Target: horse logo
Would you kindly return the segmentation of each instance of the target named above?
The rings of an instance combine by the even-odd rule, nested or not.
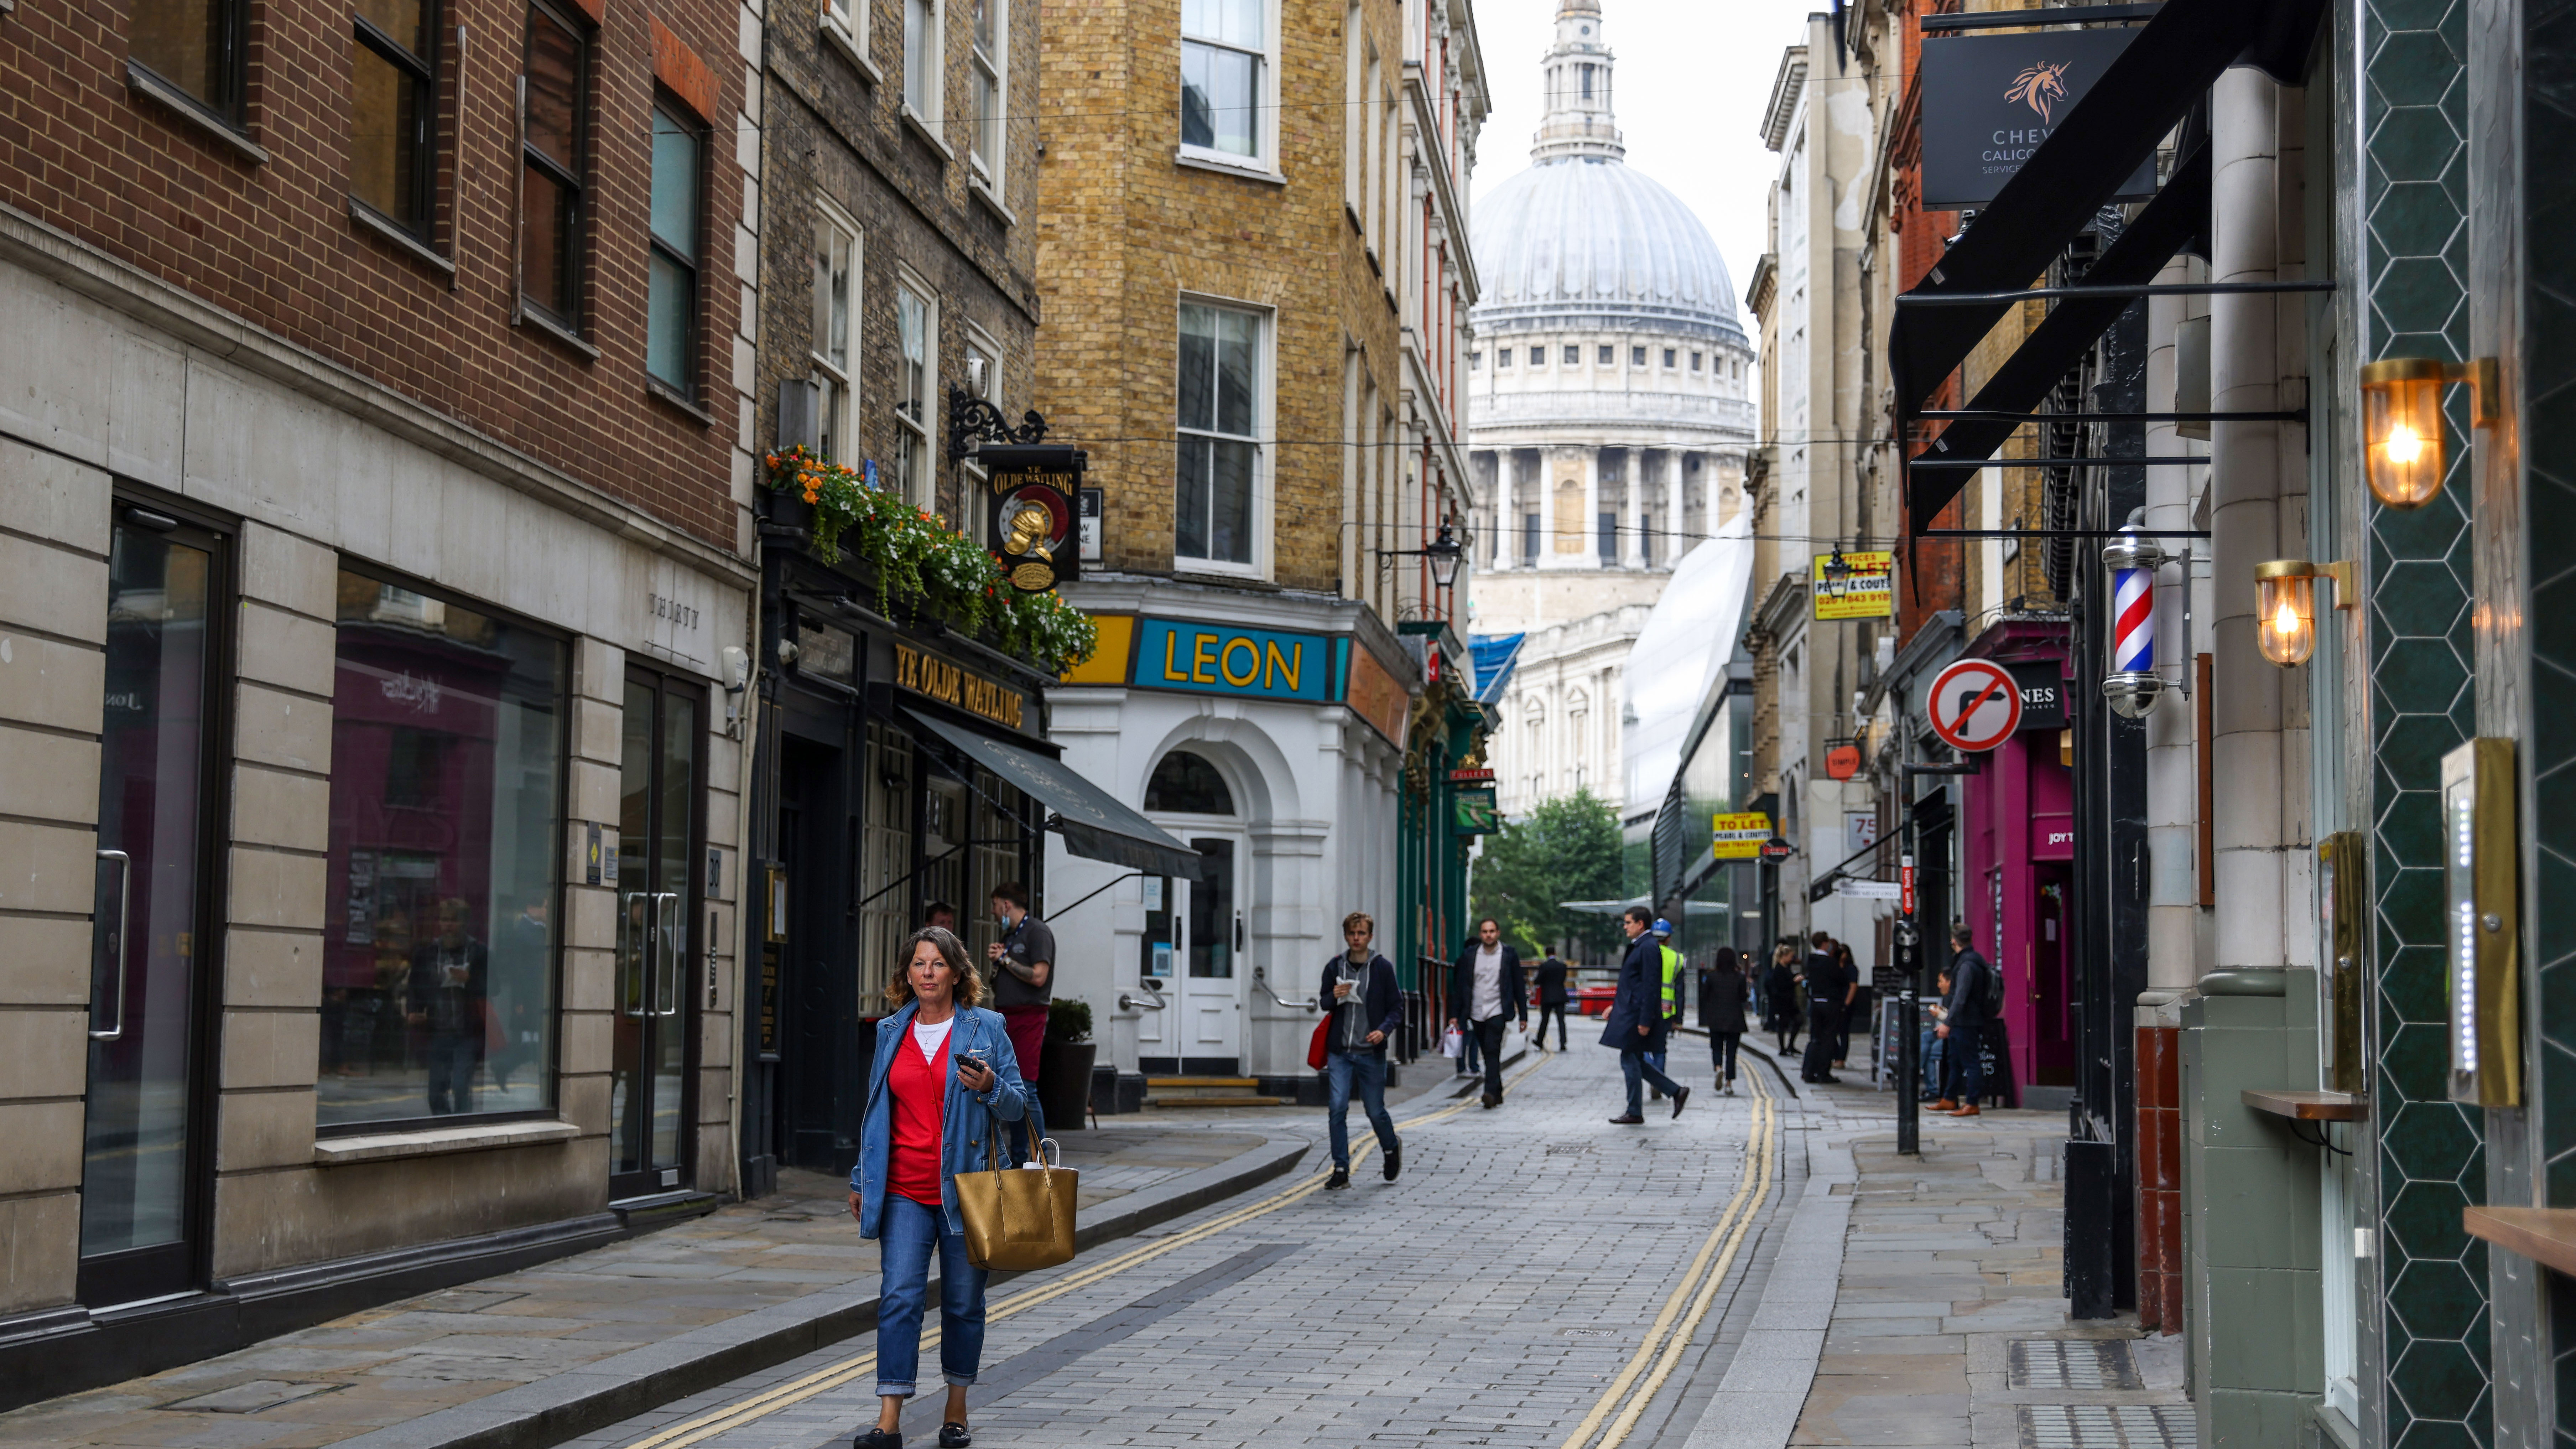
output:
[[[2064,77],[2072,62],[2035,63],[2022,70],[2014,79],[2005,96],[2007,102],[2025,102],[2041,116],[2044,124],[2051,122],[2053,106],[2067,95]]]

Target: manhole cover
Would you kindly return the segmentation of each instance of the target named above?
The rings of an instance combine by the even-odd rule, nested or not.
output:
[[[2192,1406],[2156,1406],[2046,1405],[2019,1408],[2019,1443],[2022,1449],[2189,1449],[2197,1440],[2195,1414]]]
[[[2120,1340],[2042,1339],[2011,1341],[2008,1346],[2009,1387],[2013,1389],[2068,1389],[2091,1390],[2138,1389],[2142,1386],[2127,1342]]]

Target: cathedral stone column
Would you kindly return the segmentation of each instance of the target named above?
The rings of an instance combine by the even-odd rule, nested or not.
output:
[[[1645,566],[1643,530],[1640,526],[1643,518],[1643,458],[1640,450],[1623,450],[1621,466],[1624,502],[1619,534],[1621,541],[1620,566],[1636,570]]]
[[[1588,567],[1597,559],[1597,522],[1603,491],[1600,452],[1597,448],[1586,448],[1581,451],[1584,474],[1584,510],[1578,525],[1581,545],[1576,555]]]

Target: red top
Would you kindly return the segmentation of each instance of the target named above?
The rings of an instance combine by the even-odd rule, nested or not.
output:
[[[935,1062],[926,1062],[909,1029],[897,1039],[897,1056],[889,1071],[888,1084],[893,1110],[893,1141],[888,1183],[894,1193],[928,1207],[943,1206],[941,1159],[945,1093],[949,1060],[948,1039],[943,1039]]]

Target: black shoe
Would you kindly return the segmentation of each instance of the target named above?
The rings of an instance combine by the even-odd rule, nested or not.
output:
[[[1347,1189],[1350,1185],[1350,1177],[1347,1168],[1336,1167],[1324,1185],[1326,1190]]]
[[[1500,1095],[1489,1095],[1483,1098],[1482,1104],[1484,1108],[1490,1109],[1500,1106],[1503,1100]]]
[[[943,1424],[939,1432],[937,1442],[941,1449],[967,1449],[973,1443],[969,1426],[963,1423],[948,1422]]]
[[[1679,1088],[1673,1096],[1672,1116],[1676,1119],[1680,1115],[1691,1093],[1691,1089],[1685,1086]]]
[[[1645,1120],[1641,1115],[1631,1114],[1624,1114],[1607,1120],[1613,1125],[1641,1125]]]
[[[902,1449],[902,1437],[899,1432],[876,1429],[871,1429],[854,1436],[852,1449]]]
[[[1817,1084],[1841,1084],[1841,1079],[1829,1073],[1809,1080]]]
[[[1389,1182],[1396,1180],[1400,1174],[1402,1162],[1400,1145],[1386,1149],[1383,1171],[1383,1178]]]

